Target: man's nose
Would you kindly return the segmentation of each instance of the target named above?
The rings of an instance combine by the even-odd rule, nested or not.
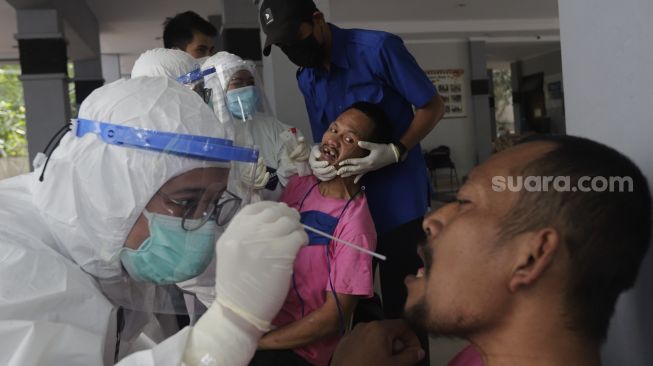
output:
[[[427,239],[439,235],[440,233],[447,224],[451,217],[455,212],[458,205],[454,203],[450,203],[432,212],[428,213],[425,217],[423,221],[423,229],[427,237]]]
[[[437,211],[430,213],[424,218],[422,226],[427,240],[436,237],[441,231],[443,227],[442,223],[439,219],[437,215]]]

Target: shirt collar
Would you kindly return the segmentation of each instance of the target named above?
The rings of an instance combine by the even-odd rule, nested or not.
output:
[[[344,68],[349,68],[349,64],[347,56],[347,32],[344,30],[328,22],[331,32],[332,39],[331,50],[331,63],[339,67]]]

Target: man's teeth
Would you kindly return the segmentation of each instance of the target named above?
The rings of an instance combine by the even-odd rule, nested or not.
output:
[[[424,267],[423,267],[419,269],[416,275],[416,278],[420,278],[424,276]]]

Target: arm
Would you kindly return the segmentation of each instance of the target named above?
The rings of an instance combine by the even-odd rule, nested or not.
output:
[[[418,144],[437,124],[442,118],[444,114],[444,104],[440,95],[435,95],[424,107],[416,109],[414,118],[411,123],[408,129],[400,139],[400,142],[409,150]]]
[[[302,319],[277,329],[273,330],[262,337],[259,342],[259,349],[292,349],[310,344],[339,331],[339,321],[340,321],[335,299],[332,293],[327,293],[326,302],[322,307],[306,316]],[[353,295],[337,294],[343,313],[345,321],[350,319],[357,301],[357,296]]]

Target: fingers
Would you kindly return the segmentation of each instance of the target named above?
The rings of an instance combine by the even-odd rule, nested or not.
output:
[[[343,178],[351,176],[359,173],[359,169],[358,166],[352,165],[348,165],[346,166],[341,166],[337,171],[337,175],[343,177]]]
[[[311,155],[315,158],[317,159],[318,158],[321,156],[321,152],[318,145],[314,145],[311,150]]]
[[[425,357],[425,351],[420,347],[409,347],[411,348],[406,348],[400,352],[393,355],[391,364],[399,366],[408,365],[414,365]]]
[[[241,217],[246,217],[245,220],[250,220],[252,216],[258,216],[265,212],[264,218],[271,220],[280,216],[286,216],[293,217],[299,220],[299,213],[295,210],[289,207],[284,203],[269,201],[263,201],[244,206],[236,216],[234,219]],[[273,222],[271,221],[263,221],[266,222]]]
[[[388,334],[392,336],[393,338],[401,340],[405,348],[416,347],[420,347],[420,343],[419,339],[415,333],[409,328],[403,320],[398,319],[394,320],[384,321],[380,324]]]
[[[354,184],[358,184],[358,183],[364,174],[360,174],[356,176],[354,180]]]
[[[358,144],[358,146],[364,149],[369,150],[373,150],[377,148],[379,144],[365,141],[359,141]]]

